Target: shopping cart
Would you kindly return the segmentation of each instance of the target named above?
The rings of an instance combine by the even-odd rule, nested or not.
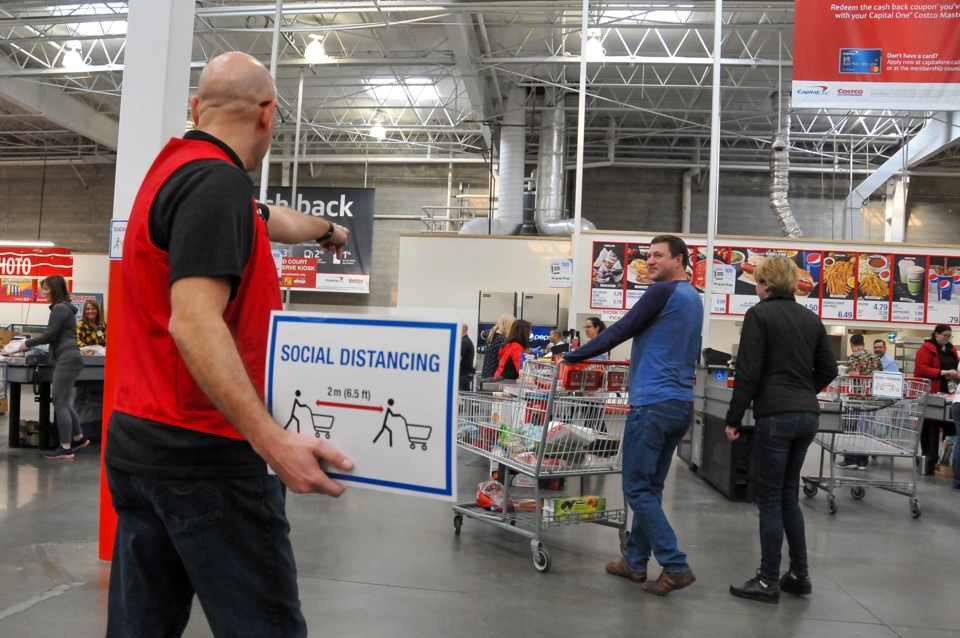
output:
[[[411,424],[407,423],[404,418],[410,449],[416,449],[417,445],[420,445],[423,451],[427,451],[427,444],[432,432],[432,426]]]
[[[829,514],[835,514],[839,509],[834,491],[850,485],[850,495],[857,500],[864,499],[867,487],[874,487],[909,497],[911,515],[917,519],[921,514],[917,493],[916,455],[923,412],[930,387],[929,379],[904,378],[902,398],[890,398],[874,395],[871,390],[872,376],[837,377],[820,396],[821,400],[840,403],[839,428],[819,432],[814,440],[821,448],[819,477],[802,476],[804,495],[814,497],[820,489],[827,490]],[[838,455],[870,456],[890,459],[889,474],[879,474],[873,469],[864,476],[836,475],[835,461]],[[895,472],[896,458],[908,459],[909,477]],[[829,465],[829,476],[824,475],[824,464]]]
[[[626,508],[609,508],[603,498],[543,498],[540,479],[579,476],[582,493],[584,476],[619,473],[622,467],[621,446],[629,407],[624,389],[627,366],[622,362],[590,362],[576,365],[537,360],[525,362],[520,381],[507,392],[490,393],[464,392],[460,394],[458,418],[458,446],[496,462],[502,469],[502,506],[493,511],[470,502],[453,506],[455,532],[458,536],[465,516],[529,538],[535,568],[543,573],[550,569],[551,557],[541,540],[542,532],[549,527],[586,522],[618,528],[622,549],[626,540]],[[511,473],[529,477],[534,498],[521,501],[526,507],[513,506]]]
[[[332,437],[330,432],[334,423],[334,416],[330,415],[319,414],[311,412],[312,424],[317,438],[324,436],[328,439]]]

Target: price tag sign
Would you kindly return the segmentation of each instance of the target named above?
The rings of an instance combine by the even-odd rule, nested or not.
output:
[[[638,300],[643,296],[644,290],[627,289],[626,294],[626,308],[629,309],[633,307]]]
[[[859,320],[882,321],[887,321],[889,316],[890,303],[887,301],[860,299],[857,304],[856,311],[856,318]]]
[[[593,288],[591,298],[591,308],[603,308],[622,309],[624,306],[624,293],[622,289]]]
[[[852,300],[834,299],[824,299],[822,302],[822,309],[821,316],[825,319],[852,319],[854,316],[854,305]]]
[[[815,313],[819,315],[820,309],[820,303],[819,299],[813,298],[814,299],[801,297],[797,298],[797,302],[804,307]]]
[[[956,305],[952,303],[934,302],[932,301],[927,303],[927,323],[936,323],[955,324],[960,323],[960,308]]]
[[[727,310],[727,295],[723,294],[713,294],[712,297],[711,314],[726,314]]]
[[[761,300],[755,295],[739,295],[735,294],[729,296],[729,314],[737,314],[742,315]]]
[[[924,305],[919,303],[893,302],[892,309],[891,320],[895,322],[906,323],[924,323]]]

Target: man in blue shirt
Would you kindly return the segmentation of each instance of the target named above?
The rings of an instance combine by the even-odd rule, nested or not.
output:
[[[887,351],[886,344],[882,339],[876,339],[873,343],[873,351],[876,356],[879,357],[882,365],[882,370],[885,372],[900,372],[900,369],[896,361],[886,354]]]
[[[699,294],[687,281],[685,269],[689,264],[689,252],[683,240],[671,235],[660,235],[652,239],[647,260],[649,276],[654,282],[625,316],[583,346],[563,356],[566,362],[578,362],[606,352],[629,339],[633,339],[628,380],[630,408],[622,445],[622,477],[625,496],[634,514],[630,533],[626,545],[626,558],[606,564],[606,572],[643,584],[644,591],[659,595],[688,586],[695,578],[661,505],[663,486],[677,445],[691,425],[693,414],[693,382],[700,346],[703,309]],[[651,553],[663,568],[658,580],[647,581],[647,566]]]

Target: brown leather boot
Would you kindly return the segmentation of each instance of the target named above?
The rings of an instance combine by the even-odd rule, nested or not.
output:
[[[681,589],[688,586],[693,583],[696,579],[692,571],[689,571],[677,574],[673,574],[663,571],[656,581],[648,581],[643,584],[643,589],[649,593],[657,595],[663,596],[675,590]]]
[[[608,562],[605,568],[607,573],[627,578],[633,582],[638,583],[644,583],[647,578],[646,572],[639,572],[632,570],[625,557],[618,562]]]

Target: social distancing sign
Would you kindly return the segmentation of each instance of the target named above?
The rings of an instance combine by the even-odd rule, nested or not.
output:
[[[279,426],[306,437],[321,438],[345,453],[355,464],[352,472],[326,470],[333,478],[371,488],[453,500],[455,496],[456,466],[455,408],[458,379],[460,334],[458,322],[429,321],[388,317],[334,315],[294,312],[275,312],[272,317],[267,358],[266,404]]]

